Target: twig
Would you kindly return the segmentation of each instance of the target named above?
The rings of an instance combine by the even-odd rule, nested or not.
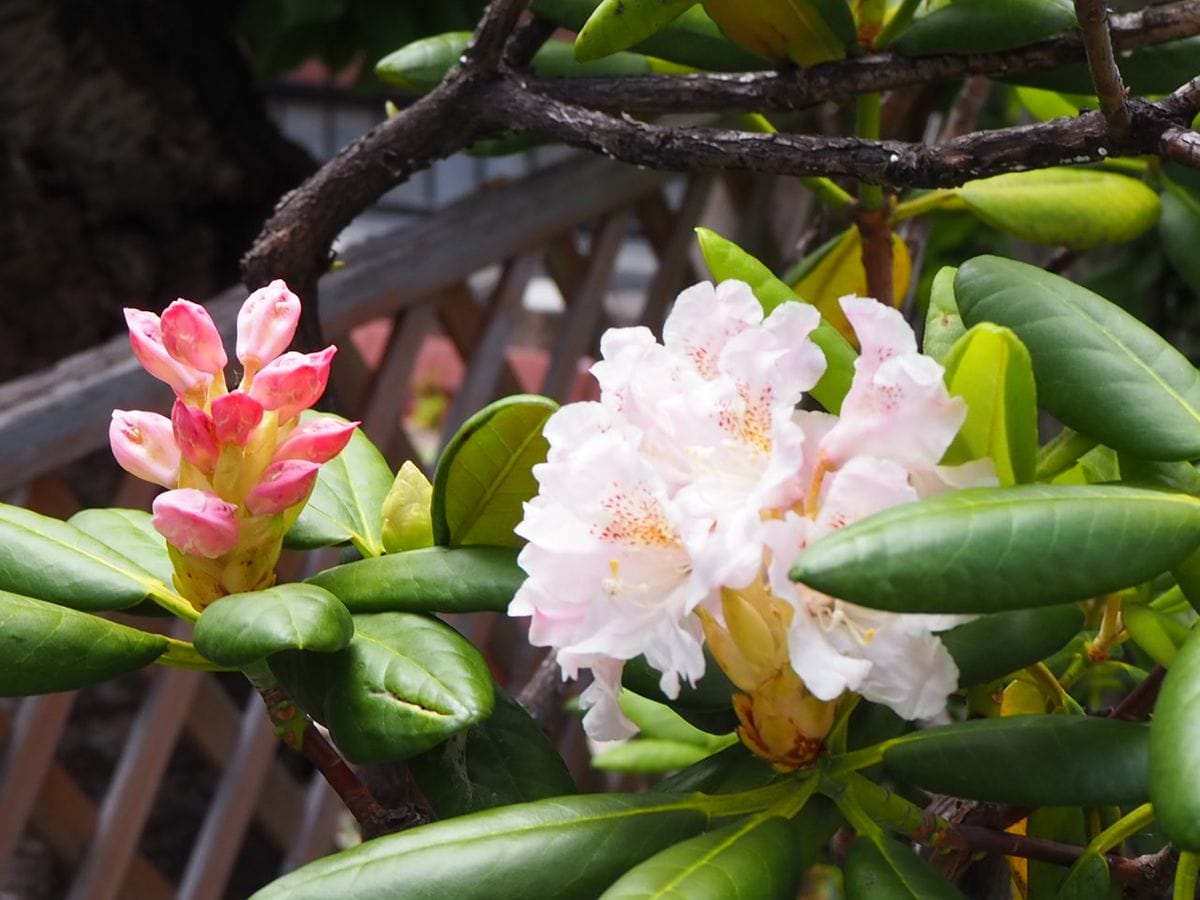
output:
[[[517,69],[526,67],[536,53],[555,31],[557,27],[553,22],[534,15],[516,29],[506,48],[504,56],[504,65]]]
[[[1077,21],[1083,36],[1089,69],[1099,102],[1101,111],[1114,134],[1124,137],[1128,133],[1132,124],[1126,105],[1126,95],[1120,72],[1115,60],[1108,22],[1108,11],[1104,0],[1074,0]]]
[[[886,206],[880,208],[859,211],[854,220],[860,235],[862,244],[861,256],[866,274],[868,294],[887,306],[895,305],[893,277],[893,250],[892,231],[888,221],[887,210]]]
[[[1164,666],[1158,665],[1109,712],[1108,718],[1132,721],[1144,721],[1149,715],[1154,706],[1166,672]]]
[[[553,652],[547,652],[525,685],[517,695],[516,700],[530,715],[544,731],[552,732],[562,714],[565,689],[561,671]]]
[[[991,90],[991,81],[981,76],[972,76],[964,81],[963,85],[951,106],[944,126],[938,137],[938,143],[944,143],[962,136],[974,130],[979,116]]]

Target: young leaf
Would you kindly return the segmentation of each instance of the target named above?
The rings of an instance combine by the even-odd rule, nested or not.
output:
[[[1170,840],[1183,849],[1194,852],[1200,850],[1200,631],[1194,629],[1174,660],[1162,685],[1151,722],[1149,747],[1150,795],[1158,822]]]
[[[1014,48],[1046,38],[1075,26],[1075,17],[1071,4],[1065,0],[956,0],[953,4],[945,5],[916,20],[897,38],[889,44],[889,49],[905,55],[964,54],[998,51]]]
[[[796,896],[802,873],[802,856],[795,852],[795,826],[784,818],[755,816],[744,821],[692,838],[660,852],[630,870],[601,895],[601,900],[649,900],[653,898],[679,897],[689,900],[791,900]]]
[[[601,0],[576,37],[574,48],[576,58],[582,61],[594,60],[631,47],[663,29],[695,4],[698,0]]]
[[[537,494],[537,484],[532,474],[533,466],[545,460],[548,446],[541,432],[545,422],[558,407],[554,401],[533,395],[518,395],[492,403],[470,418],[449,442],[441,458],[435,475],[431,511],[435,543],[445,546],[482,545],[520,547],[524,542],[512,532],[523,516],[523,503]]]
[[[193,643],[203,656],[224,666],[237,667],[247,665],[284,650],[303,650],[325,653],[341,650],[349,644],[354,632],[353,621],[345,606],[330,592],[309,584],[283,584],[264,590],[222,597],[207,607],[196,622]]]
[[[790,576],[827,594],[864,606],[900,612],[979,613],[1031,608],[1078,601],[1141,583],[1171,568],[1200,544],[1200,501],[1183,495],[1116,486],[1024,485],[1011,488],[978,488],[962,490],[887,509],[820,538],[800,552]],[[1124,552],[1131,535],[1138,535],[1137,553]]]
[[[923,341],[923,353],[943,363],[946,355],[954,344],[966,331],[957,305],[954,293],[954,279],[957,272],[955,267],[943,266],[936,274],[932,282]]]
[[[285,537],[285,546],[294,549],[313,549],[350,542],[365,558],[383,554],[381,508],[393,483],[393,476],[385,458],[359,428],[339,455],[322,466],[310,498],[297,520]]]
[[[668,706],[641,696],[629,690],[622,690],[619,697],[619,704],[622,711],[639,729],[644,738],[657,738],[700,747],[710,752],[723,748],[729,743],[725,738],[699,729],[690,724]]]
[[[392,900],[402,884],[405,900],[443,900],[449,898],[500,900],[575,900],[598,895],[619,875],[647,857],[702,830],[708,819],[687,797],[607,794],[543,800],[459,817],[372,840],[351,849],[317,860],[279,879],[255,894],[251,900],[323,900],[338,896],[352,896],[357,900]]]
[[[957,189],[958,195],[976,215],[988,225],[1033,243],[1065,246],[1075,249],[1088,249],[1101,244],[1113,244],[1131,241],[1155,225],[1160,205],[1158,194],[1140,181],[1115,172],[1057,167],[1025,172],[1016,172],[968,182]]]
[[[386,554],[428,547],[434,545],[431,514],[432,485],[416,465],[407,460],[401,467],[382,506],[382,539]]]
[[[660,738],[648,738],[638,737],[608,748],[596,754],[591,761],[593,767],[600,770],[636,774],[657,774],[685,769],[712,754],[712,750],[695,744]]]
[[[959,687],[964,688],[988,682],[1044,659],[1064,647],[1084,626],[1083,611],[1076,605],[1068,604],[1029,610],[1014,610],[980,617],[940,634],[940,638],[959,669]]]
[[[22,696],[78,689],[126,674],[150,663],[166,650],[167,640],[162,636],[144,632],[95,616],[51,603],[0,590],[0,696]]]
[[[882,836],[873,839],[867,836],[860,836],[851,846],[845,865],[845,888],[847,900],[963,900],[963,895],[950,883],[912,850],[893,838]]]
[[[1012,329],[1030,350],[1041,404],[1065,424],[1114,449],[1152,460],[1176,460],[1200,457],[1200,374],[1183,355],[1141,322],[1103,298],[1063,278],[1023,263],[984,255],[968,261],[959,268],[954,288],[965,323],[972,325],[988,320]]]
[[[493,683],[486,662],[474,647],[450,627],[433,618],[417,614],[392,612],[354,616],[354,636],[345,649],[332,653],[289,651],[270,657],[271,670],[304,708],[325,724],[344,755],[353,762],[365,764],[402,759],[428,749],[492,714],[494,700]]]
[[[517,564],[517,552],[510,547],[479,547],[463,548],[429,547],[345,564],[324,570],[307,581],[332,593],[353,613],[394,611],[461,613],[486,611],[503,612],[526,576]]]
[[[1169,668],[1173,663],[1181,646],[1186,642],[1191,630],[1176,618],[1164,614],[1150,607],[1131,604],[1126,604],[1122,611],[1122,620],[1133,641],[1153,659],[1155,663]]]
[[[1141,723],[1069,715],[1029,715],[967,721],[910,734],[884,751],[883,762],[888,774],[927,790],[970,799],[1033,806],[1087,806],[1132,805],[1144,802],[1147,794],[1149,728]]]
[[[497,686],[494,712],[489,718],[450,738],[444,743],[409,760],[409,771],[438,816],[443,819],[500,806],[575,793],[575,785],[564,762],[539,726],[519,704]]]
[[[796,293],[758,260],[734,244],[709,229],[697,228],[696,232],[705,261],[715,280],[739,279],[748,284],[763,307],[764,313],[768,314],[781,303],[800,300]],[[828,412],[837,413],[852,381],[857,353],[840,333],[827,322],[822,322],[810,337],[825,354],[827,365],[824,375],[810,393]]]
[[[1001,486],[1034,481],[1038,446],[1036,389],[1031,359],[1025,346],[1009,329],[982,322],[973,327],[956,342],[945,359],[945,381],[951,394],[962,397],[967,403],[968,417],[942,460],[943,464],[954,465],[985,457],[993,460]]]

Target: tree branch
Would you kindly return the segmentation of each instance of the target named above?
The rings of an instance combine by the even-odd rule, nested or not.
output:
[[[1126,105],[1125,89],[1115,58],[1109,30],[1108,13],[1104,0],[1075,0],[1074,4],[1077,18],[1083,37],[1089,69],[1099,102],[1101,111],[1114,134],[1122,137],[1129,133],[1131,122]]]
[[[1072,32],[1009,51],[976,54],[906,57],[891,53],[875,54],[783,73],[621,76],[617,77],[530,80],[529,89],[567,103],[595,109],[644,113],[663,113],[742,109],[762,111],[800,109],[833,99],[905,86],[957,79],[973,75],[1002,76],[1025,71],[1047,69],[1086,60],[1085,41],[1079,32]],[[1118,52],[1131,51],[1200,33],[1200,0],[1181,0],[1110,18],[1111,45]]]

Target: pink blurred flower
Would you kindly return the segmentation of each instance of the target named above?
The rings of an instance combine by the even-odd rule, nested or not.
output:
[[[321,417],[300,423],[275,450],[273,460],[299,459],[319,463],[324,463],[336,456],[343,450],[360,423]]]
[[[126,307],[124,313],[129,331],[132,350],[139,362],[148,373],[171,386],[178,397],[187,396],[200,389],[206,389],[212,380],[212,376],[177,359],[169,353],[163,342],[160,318],[155,313]]]
[[[301,411],[310,407],[324,392],[328,381],[331,363],[337,348],[330,346],[319,352],[306,354],[291,352],[283,354],[266,365],[253,380],[249,393],[266,409],[277,411],[280,424],[287,422]]]
[[[319,463],[295,459],[291,459],[273,463],[267,467],[259,481],[251,490],[246,499],[246,508],[254,516],[274,515],[305,501],[313,486],[320,468]]]
[[[173,435],[172,424],[166,417],[153,412],[113,410],[109,433],[111,449],[120,466],[135,477],[166,487],[173,487],[178,480],[180,461],[180,450]]]
[[[175,438],[184,459],[204,473],[211,474],[215,468],[220,451],[213,420],[202,410],[189,406],[177,398],[172,410],[171,422],[173,427]]]
[[[211,405],[216,437],[221,444],[245,445],[252,431],[261,422],[264,412],[262,404],[238,389],[213,400]]]
[[[235,506],[224,501],[215,495],[195,489],[177,489],[160,494],[153,502],[153,526],[173,546],[185,554],[213,559],[229,553],[237,546],[239,529]]]
[[[283,353],[293,339],[301,311],[300,299],[289,290],[283,280],[275,280],[265,287],[254,291],[242,306],[237,319],[237,356],[248,373],[254,373]]]
[[[220,335],[210,315],[204,307],[190,301],[179,299],[168,306],[161,316],[161,336],[166,350],[172,357],[195,369],[214,375],[221,373],[228,361]]]

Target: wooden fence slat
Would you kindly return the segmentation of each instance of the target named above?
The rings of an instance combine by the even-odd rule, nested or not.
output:
[[[178,894],[179,900],[216,900],[223,894],[257,804],[259,786],[273,760],[277,740],[262,703],[256,694],[248,698],[242,714],[236,746],[221,775],[221,781],[207,811],[201,830],[194,842]]]
[[[132,726],[129,740],[121,756],[113,779],[101,808],[98,831],[74,883],[68,900],[110,900],[119,890],[126,870],[133,856],[179,732],[182,726],[203,673],[185,669],[166,669],[158,675]]]
[[[345,812],[345,807],[320,775],[314,775],[306,792],[303,818],[281,866],[280,875],[298,868],[309,861],[330,852],[333,847],[332,837],[338,816]]]
[[[471,375],[475,365],[476,348],[480,346],[499,306],[497,294],[503,281],[503,276],[487,299],[486,305],[481,307],[469,285],[461,284],[440,292],[436,304],[439,322],[443,330],[453,343],[462,358],[472,362],[467,371],[467,378]],[[496,390],[502,395],[521,392],[521,383],[507,358]]]
[[[689,254],[695,242],[694,229],[700,218],[716,179],[711,175],[698,175],[691,179],[678,211],[672,215],[670,229],[655,241],[659,264],[648,290],[641,321],[653,330],[659,330],[672,300],[680,288],[686,270],[692,270]],[[661,198],[661,192],[655,194]]]
[[[41,784],[54,761],[54,753],[76,697],[74,691],[27,698],[22,701],[17,711],[7,749],[0,763],[0,843],[0,880],[25,829],[25,825],[37,799]]]
[[[362,429],[391,462],[398,452],[412,460],[416,455],[401,424],[404,400],[407,396],[419,350],[423,341],[436,328],[436,313],[431,304],[424,304],[398,313],[382,357],[366,395],[361,402]]]

